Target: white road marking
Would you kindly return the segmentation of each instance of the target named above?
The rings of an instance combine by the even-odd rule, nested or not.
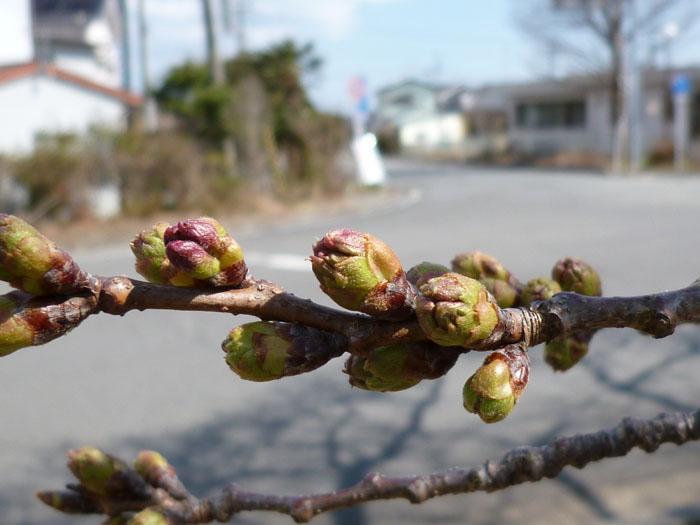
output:
[[[260,267],[295,272],[307,272],[312,268],[308,259],[308,255],[290,254],[266,254],[258,252],[245,253],[245,258],[246,262],[250,268]]]

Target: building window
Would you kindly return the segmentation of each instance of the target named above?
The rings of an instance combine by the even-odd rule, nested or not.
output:
[[[586,104],[584,100],[570,100],[558,102],[518,103],[516,107],[516,121],[517,127],[533,129],[550,129],[561,128],[572,129],[585,127],[586,121]]]

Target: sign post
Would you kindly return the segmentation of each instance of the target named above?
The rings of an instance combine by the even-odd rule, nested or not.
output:
[[[681,172],[686,169],[686,160],[689,141],[690,109],[690,95],[692,88],[690,78],[684,74],[676,74],[671,81],[671,89],[673,96],[673,117],[674,167],[676,171]]]

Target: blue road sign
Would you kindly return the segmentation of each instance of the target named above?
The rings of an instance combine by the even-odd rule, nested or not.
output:
[[[692,85],[689,77],[685,74],[675,74],[671,81],[671,90],[674,95],[679,95],[688,94],[691,90]]]

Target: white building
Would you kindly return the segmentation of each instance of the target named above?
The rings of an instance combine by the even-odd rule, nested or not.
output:
[[[142,102],[139,97],[122,89],[122,67],[120,62],[121,38],[120,15],[117,0],[3,0],[0,10],[0,32],[13,30],[14,52],[0,53],[0,152],[30,151],[41,134],[60,132],[83,133],[95,125],[121,129],[125,125],[127,112]]]

